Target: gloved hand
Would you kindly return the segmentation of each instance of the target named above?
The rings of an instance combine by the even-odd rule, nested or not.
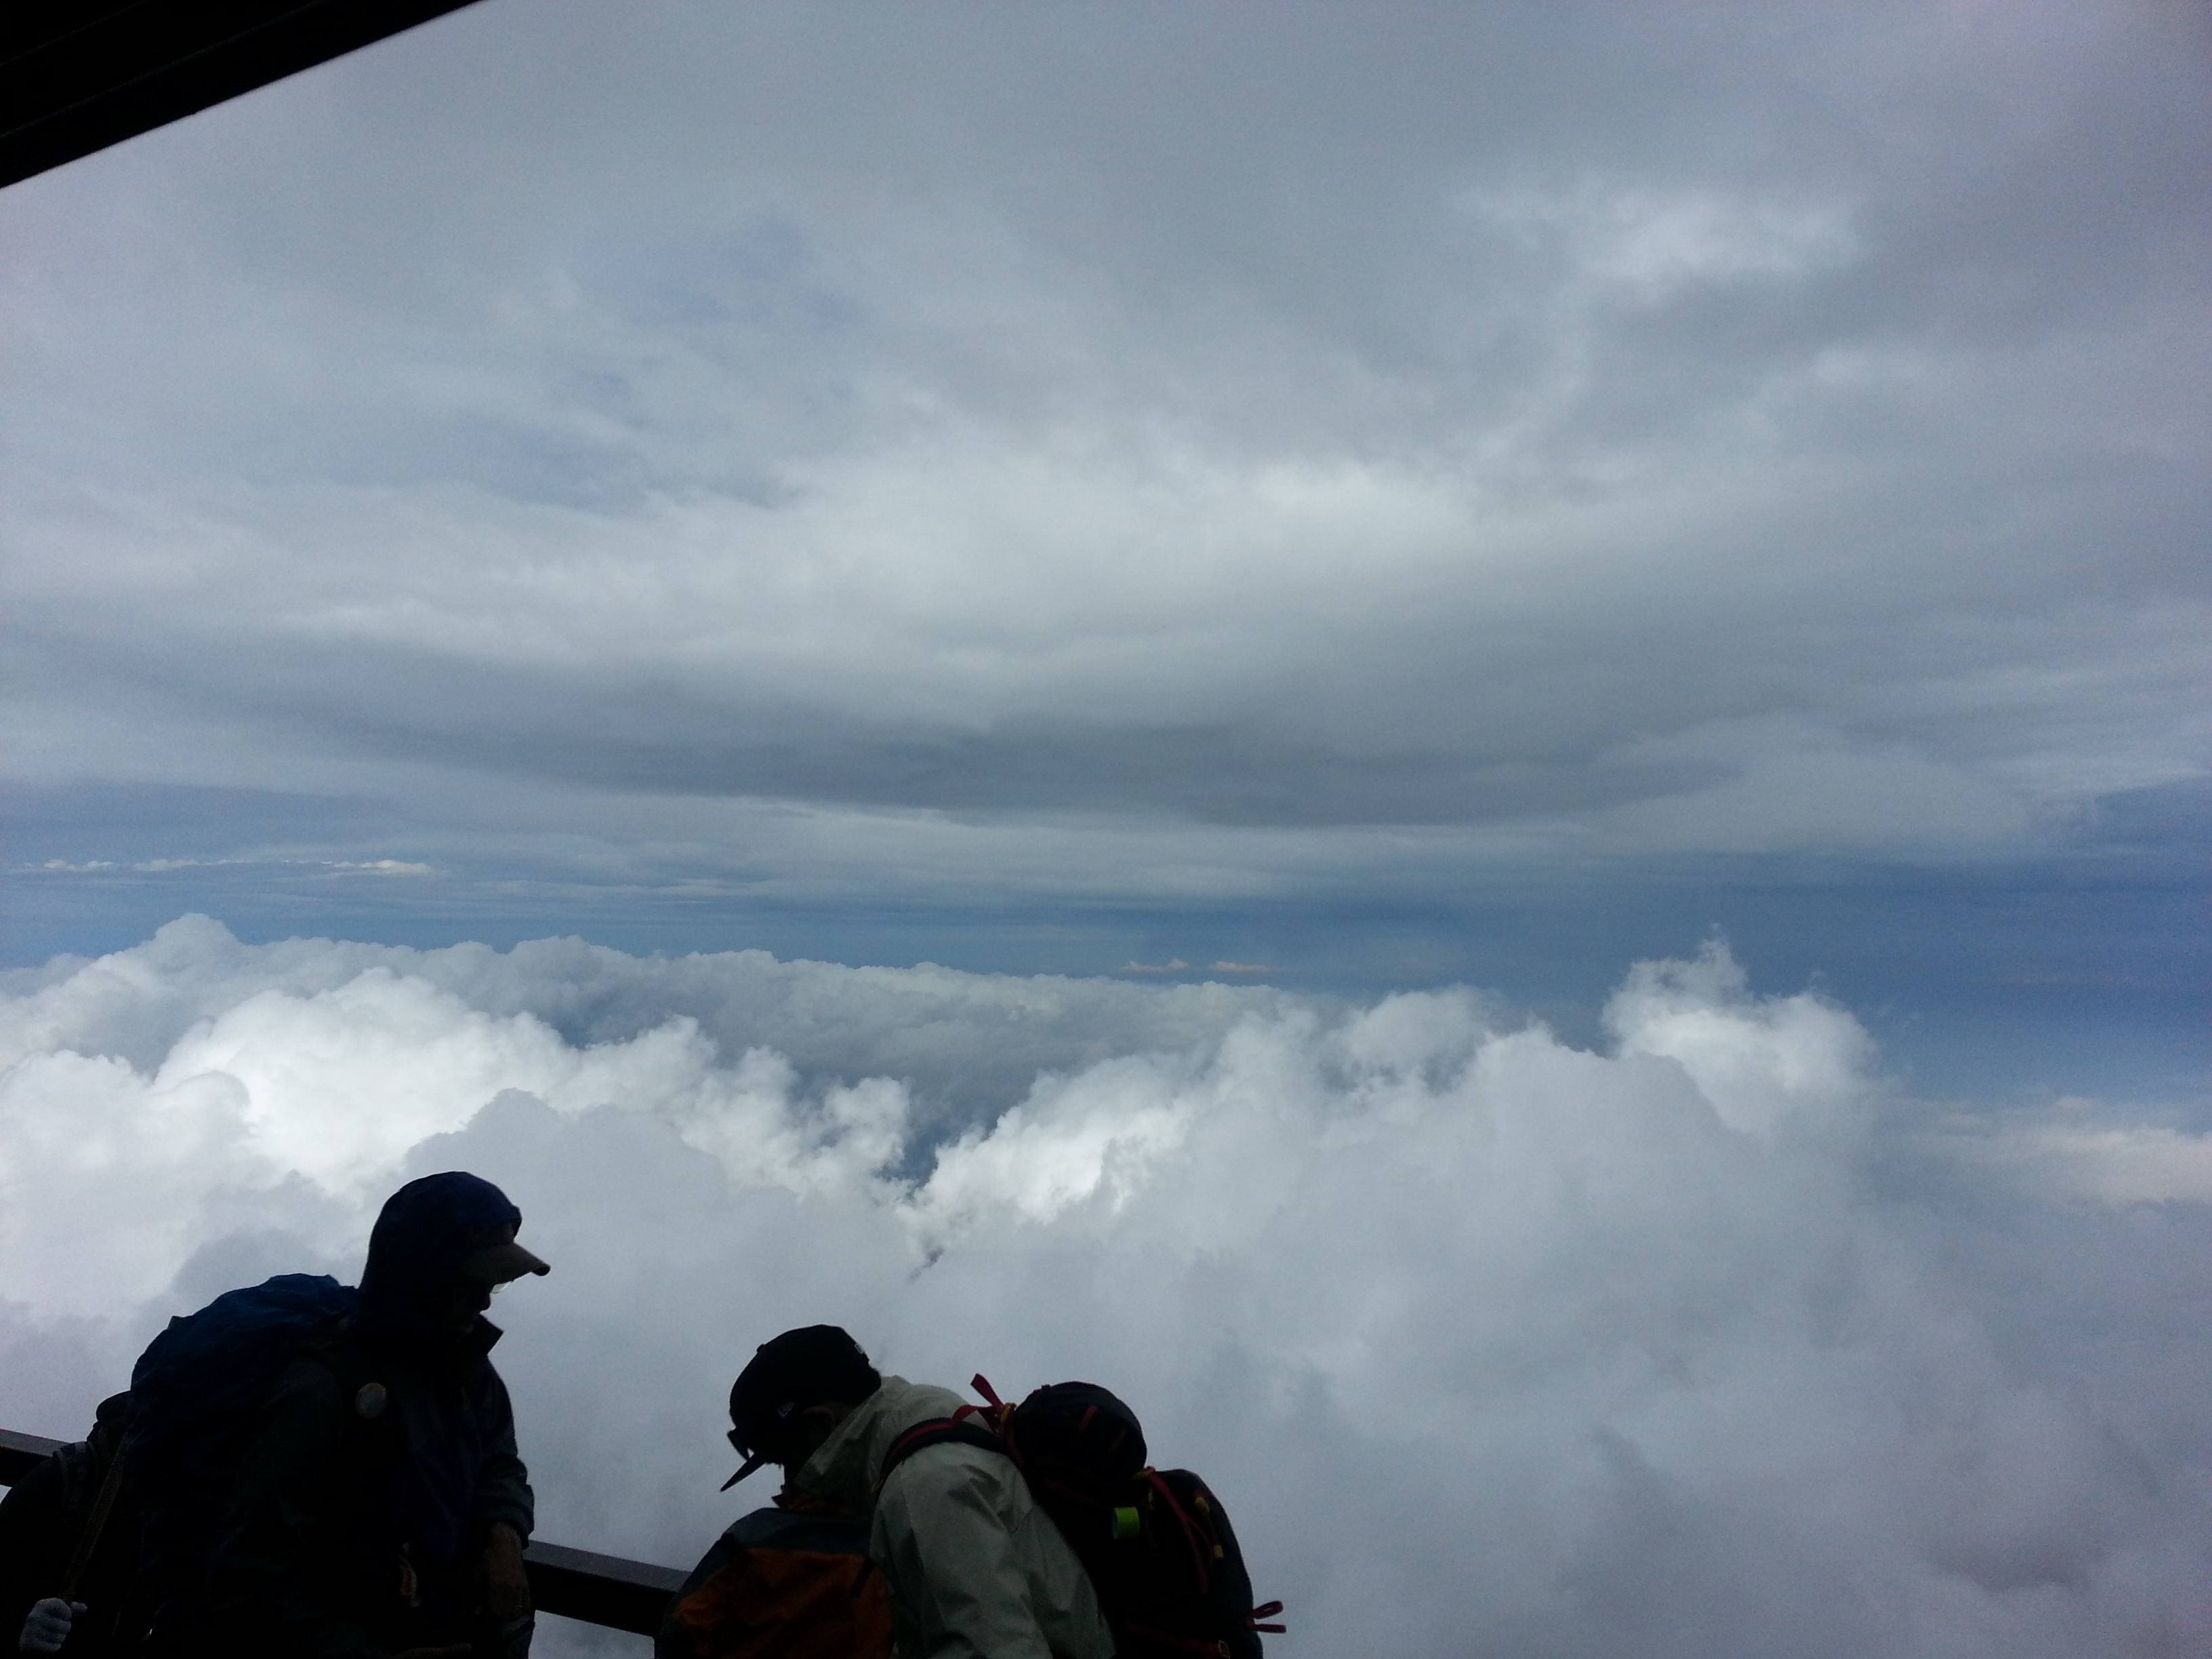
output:
[[[25,1653],[48,1654],[57,1652],[64,1644],[70,1632],[74,1619],[86,1611],[86,1605],[49,1597],[35,1602],[27,1615],[19,1638],[19,1650]]]
[[[505,1624],[527,1615],[531,1609],[528,1579],[523,1557],[523,1544],[518,1533],[506,1522],[495,1522],[489,1529],[489,1537],[483,1557],[484,1609],[495,1621]]]

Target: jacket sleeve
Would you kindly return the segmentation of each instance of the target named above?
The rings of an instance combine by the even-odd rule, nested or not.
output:
[[[902,1659],[1051,1659],[1048,1624],[1096,1635],[1111,1650],[1087,1580],[1062,1543],[1065,1571],[1047,1583],[1032,1528],[1052,1524],[1016,1487],[1021,1478],[1005,1457],[960,1445],[942,1445],[920,1451],[895,1470],[878,1498],[873,1542],[901,1614]],[[1085,1650],[1096,1643],[1062,1639],[1062,1647]]]
[[[232,1650],[285,1656],[285,1659],[385,1659],[389,1650],[330,1601],[331,1566],[338,1547],[332,1508],[345,1430],[345,1406],[337,1381],[327,1367],[308,1358],[288,1365],[270,1394],[244,1455],[232,1502],[216,1533],[209,1560],[208,1602],[212,1633]]]
[[[477,1487],[477,1520],[484,1528],[501,1522],[512,1527],[526,1543],[534,1527],[534,1496],[525,1465],[518,1452],[511,1400],[502,1380],[487,1364],[476,1404],[484,1436],[485,1451]]]

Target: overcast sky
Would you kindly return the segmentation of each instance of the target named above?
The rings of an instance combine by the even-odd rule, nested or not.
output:
[[[570,933],[637,950],[766,946],[786,957],[1091,975],[1147,969],[1353,993],[1468,980],[1586,1027],[1627,963],[1724,929],[1760,984],[1840,991],[1935,1090],[2201,1099],[2212,382],[2212,34],[2189,3],[1952,0],[1952,3],[808,5],[487,3],[5,192],[6,524],[13,643],[9,961],[121,948],[193,909],[258,939],[304,933],[429,945]]]

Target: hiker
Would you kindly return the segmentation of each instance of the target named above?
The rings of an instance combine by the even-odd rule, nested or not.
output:
[[[1115,1645],[1084,1568],[1007,1456],[957,1440],[927,1446],[882,1473],[887,1453],[910,1428],[956,1415],[964,1404],[953,1392],[878,1374],[850,1335],[834,1326],[816,1326],[787,1331],[763,1345],[736,1381],[730,1397],[731,1443],[745,1458],[730,1486],[771,1462],[781,1467],[787,1483],[779,1507],[840,1513],[866,1529],[867,1553],[884,1581],[898,1654],[914,1659],[1112,1659]],[[684,1652],[730,1651],[702,1641]]]
[[[527,1652],[531,1611],[521,1553],[533,1521],[533,1498],[515,1443],[509,1395],[487,1356],[501,1333],[483,1316],[498,1285],[550,1269],[515,1240],[521,1214],[493,1184],[454,1171],[408,1182],[386,1201],[374,1228],[358,1291],[300,1275],[229,1294],[155,1340],[133,1376],[140,1407],[131,1443],[148,1513],[140,1578],[152,1584],[145,1659],[193,1659],[217,1650],[263,1659],[493,1659]],[[283,1334],[227,1469],[191,1461],[211,1437],[208,1398],[241,1375],[252,1339],[269,1349],[272,1328]],[[296,1334],[313,1315],[336,1316]]]
[[[135,1529],[127,1506],[120,1504],[122,1465],[118,1460],[131,1398],[125,1392],[101,1401],[88,1439],[63,1446],[14,1486],[0,1505],[0,1630],[9,1633],[18,1651],[33,1654],[94,1655],[112,1651],[111,1638],[131,1574]]]

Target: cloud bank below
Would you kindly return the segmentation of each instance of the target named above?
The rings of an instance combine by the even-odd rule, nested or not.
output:
[[[727,1515],[715,1413],[734,1367],[766,1334],[803,1320],[846,1322],[891,1370],[951,1382],[981,1368],[1005,1389],[1079,1374],[1109,1381],[1139,1406],[1162,1458],[1204,1468],[1235,1507],[1263,1589],[1292,1603],[1289,1653],[2078,1656],[2189,1652],[2212,1636],[2212,1343],[2200,1315],[2212,1286],[2212,1145],[2080,1102],[2014,1114],[1937,1109],[1897,1097],[1853,1016],[1816,995],[1755,997],[1724,951],[1635,966],[1607,1006],[1603,1048],[1579,1049],[1465,989],[1337,1004],[1255,987],[1148,985],[785,963],[759,953],[647,960],[573,941],[417,951],[316,939],[252,947],[191,918],[131,951],[11,973],[0,986],[0,1330],[13,1427],[71,1432],[166,1316],[273,1270],[354,1271],[376,1205],[400,1178],[467,1166],[507,1186],[556,1273],[503,1302],[502,1365],[515,1389],[550,1537],[668,1561],[689,1560]]]

